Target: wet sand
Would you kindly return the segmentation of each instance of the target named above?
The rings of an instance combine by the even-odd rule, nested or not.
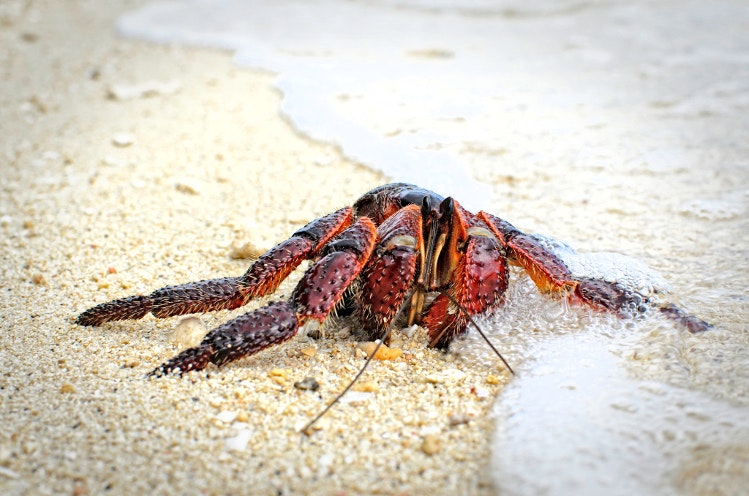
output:
[[[278,114],[279,95],[272,87],[272,74],[236,69],[227,53],[150,45],[118,38],[112,30],[117,15],[139,2],[7,2],[0,7],[3,78],[0,85],[2,177],[2,332],[0,336],[0,492],[4,494],[290,494],[435,493],[489,494],[492,486],[487,472],[491,424],[486,415],[505,376],[500,364],[472,365],[423,347],[423,334],[395,336],[407,358],[373,364],[362,380],[363,389],[335,408],[306,440],[298,432],[353,376],[364,361],[344,321],[320,341],[301,336],[290,343],[223,367],[179,379],[145,380],[144,374],[179,351],[169,340],[180,318],[116,323],[93,329],[75,325],[75,315],[97,303],[182,282],[241,274],[251,262],[230,258],[231,250],[249,243],[259,251],[270,247],[310,220],[346,204],[385,178],[344,159],[335,148],[301,138]],[[322,385],[317,393],[295,389],[293,383],[311,375]],[[242,311],[200,317],[209,329]],[[289,294],[294,277],[278,293]]]

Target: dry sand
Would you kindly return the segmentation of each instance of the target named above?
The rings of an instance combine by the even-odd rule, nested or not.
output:
[[[6,0],[0,6],[0,118],[2,270],[0,278],[2,325],[0,336],[0,494],[241,494],[488,494],[491,490],[487,470],[491,424],[487,414],[504,376],[500,365],[463,364],[460,357],[423,349],[423,335],[397,336],[410,357],[374,364],[363,378],[364,387],[377,392],[355,394],[332,411],[308,440],[297,432],[354,374],[364,361],[346,327],[337,326],[323,341],[301,336],[288,344],[227,366],[179,379],[146,380],[143,375],[179,350],[169,340],[180,318],[109,324],[98,329],[75,326],[75,315],[96,303],[177,283],[243,273],[249,262],[230,258],[231,249],[250,243],[260,249],[269,248],[311,219],[350,202],[384,178],[342,158],[335,148],[301,138],[278,114],[279,96],[272,88],[273,75],[237,69],[225,53],[158,46],[120,39],[112,31],[116,16],[141,2],[77,0],[71,2]],[[294,389],[293,382],[312,375],[322,384],[317,393]],[[208,329],[230,318],[229,312],[201,317]],[[280,289],[288,294],[293,280]]]

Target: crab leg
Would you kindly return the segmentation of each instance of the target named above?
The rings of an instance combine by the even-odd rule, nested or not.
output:
[[[580,301],[592,307],[612,312],[625,317],[641,311],[642,297],[616,283],[598,279],[576,278],[559,258],[536,240],[516,228],[506,221],[485,212],[481,212],[477,215],[486,222],[506,249],[508,260],[512,263],[523,267],[541,292]]]
[[[478,216],[485,220],[504,245],[510,262],[524,267],[540,291],[554,295],[565,296],[574,301],[580,301],[592,307],[612,312],[622,317],[631,317],[646,311],[642,296],[617,283],[598,279],[574,277],[564,263],[555,255],[533,238],[523,233],[507,222],[483,211]],[[663,315],[685,327],[691,333],[703,332],[711,328],[710,324],[672,304],[666,303],[659,306],[659,310]]]
[[[207,280],[162,288],[146,296],[136,295],[97,305],[79,315],[76,321],[79,325],[97,326],[110,321],[140,319],[150,312],[159,319],[179,315],[237,308],[246,304],[253,298],[269,294],[276,290],[278,286],[303,260],[315,257],[323,246],[334,236],[352,223],[352,211],[349,206],[311,222],[294,233],[291,238],[277,245],[259,258],[242,276]]]
[[[308,270],[297,285],[289,301],[271,303],[259,309],[231,320],[208,333],[200,345],[186,350],[154,370],[151,375],[160,376],[172,373],[182,374],[191,370],[201,370],[211,363],[219,366],[252,354],[292,338],[304,324],[310,321],[321,324],[341,299],[344,293],[360,272],[371,255],[376,235],[375,226],[369,218],[362,218],[323,247],[321,259]]]
[[[376,245],[376,253],[364,269],[361,278],[361,292],[358,318],[372,339],[380,338],[396,316],[415,278],[419,253],[423,246],[422,233],[422,219],[419,205],[408,205],[390,217],[379,227]]]

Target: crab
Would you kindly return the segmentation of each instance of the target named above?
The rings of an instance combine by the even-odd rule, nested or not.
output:
[[[98,326],[108,322],[141,318],[150,313],[158,318],[240,308],[256,298],[273,294],[285,278],[305,260],[313,260],[288,299],[273,302],[228,321],[209,332],[198,346],[186,349],[151,372],[152,376],[179,375],[211,365],[221,366],[291,339],[302,329],[319,329],[329,315],[345,307],[352,309],[364,332],[371,340],[384,339],[395,320],[402,314],[408,325],[419,324],[427,330],[430,346],[446,350],[455,338],[466,332],[474,316],[492,312],[502,304],[509,277],[509,265],[522,266],[541,292],[627,318],[646,312],[648,303],[641,295],[616,282],[576,276],[540,239],[519,230],[508,222],[487,212],[471,213],[453,199],[410,184],[394,183],[371,189],[353,204],[310,222],[257,259],[243,275],[168,286],[146,295],[132,296],[103,303],[81,313],[75,322],[85,326]],[[661,312],[694,332],[705,330],[708,324],[672,305],[662,305]]]

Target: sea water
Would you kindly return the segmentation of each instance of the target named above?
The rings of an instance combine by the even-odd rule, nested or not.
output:
[[[183,0],[148,4],[123,16],[117,24],[123,34],[154,41],[233,49],[238,64],[273,71],[283,98],[281,111],[302,134],[339,145],[344,154],[397,180],[413,182],[454,197],[471,209],[487,208],[526,229],[542,228],[579,248],[636,254],[657,265],[667,281],[638,261],[593,255],[585,260],[607,260],[602,276],[641,271],[637,285],[698,312],[716,327],[696,337],[656,314],[625,322],[541,297],[527,278],[516,273],[502,310],[481,322],[519,373],[497,401],[491,472],[500,494],[738,494],[749,485],[749,305],[745,288],[749,271],[749,5],[744,0],[630,0],[401,0],[317,1]],[[453,352],[466,361],[490,359],[479,339],[471,335],[454,345]]]

